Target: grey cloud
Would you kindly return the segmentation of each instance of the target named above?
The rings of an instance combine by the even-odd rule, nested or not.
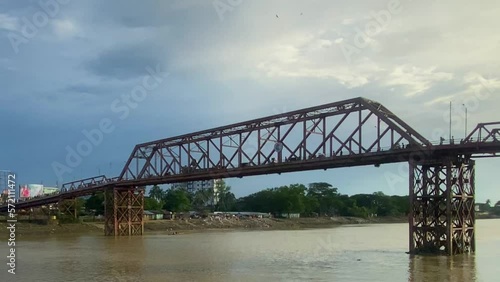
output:
[[[381,43],[382,47],[379,55],[385,58],[399,58],[414,54],[429,48],[430,46],[434,47],[435,42],[441,42],[443,39],[443,34],[438,30],[430,28],[422,28],[406,32],[382,33],[379,38],[374,38]]]
[[[62,93],[81,93],[93,95],[98,96],[108,93],[110,89],[101,85],[80,84],[75,84],[64,88],[59,92]]]
[[[38,1],[28,1],[8,0],[4,0],[0,2],[0,11],[7,12],[10,14],[17,13],[28,10],[34,8],[31,6],[37,6],[38,8]]]
[[[206,9],[213,9],[211,2],[197,0],[185,1],[187,0],[165,1],[160,0],[140,1],[122,0],[124,1],[93,1],[82,4],[92,11],[92,22],[105,22],[127,27],[132,28],[157,27],[179,22],[185,21],[188,15],[202,17],[206,14]],[[196,9],[201,7],[203,9]]]
[[[125,80],[144,75],[147,67],[151,67],[164,62],[161,49],[154,45],[145,43],[121,48],[108,50],[101,53],[95,58],[84,63],[84,68],[91,73],[97,76]]]

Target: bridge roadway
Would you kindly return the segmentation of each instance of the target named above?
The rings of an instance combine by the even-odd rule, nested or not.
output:
[[[59,202],[61,200],[84,196],[103,191],[106,187],[115,186],[121,187],[176,183],[201,180],[238,177],[272,174],[276,174],[301,171],[372,165],[378,166],[384,164],[407,162],[412,158],[416,160],[433,159],[444,156],[465,155],[477,156],[484,155],[493,157],[500,149],[500,141],[476,142],[458,144],[434,145],[427,148],[414,148],[396,149],[350,156],[351,155],[319,158],[315,159],[257,166],[213,170],[194,173],[153,177],[146,179],[122,180],[120,181],[116,178],[108,178],[101,176],[68,183],[62,187],[67,190],[54,195],[32,199],[24,202],[19,202],[15,205],[17,210],[30,208]],[[6,212],[7,206],[0,206],[0,212]]]

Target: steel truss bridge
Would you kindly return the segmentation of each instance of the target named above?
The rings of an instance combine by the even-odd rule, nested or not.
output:
[[[136,145],[119,177],[109,178],[103,175],[63,184],[60,193],[16,203],[16,210],[45,207],[56,202],[61,212],[76,216],[76,198],[100,192],[105,193],[105,236],[142,235],[144,231],[143,215],[144,187],[148,185],[292,172],[299,171],[371,165],[405,162],[410,163],[409,180],[410,209],[409,220],[409,248],[411,253],[430,252],[451,255],[475,251],[475,157],[496,157],[500,149],[500,122],[481,123],[463,140],[443,140],[436,144],[429,141],[379,102],[361,98],[347,100],[299,110]],[[6,212],[8,206],[1,206],[0,211]]]

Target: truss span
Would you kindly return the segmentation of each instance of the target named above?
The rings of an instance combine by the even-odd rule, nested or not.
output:
[[[179,136],[136,145],[118,179],[118,181],[156,179],[185,174],[207,172],[215,175],[219,172],[246,167],[260,167],[275,164],[288,164],[292,167],[294,162],[316,159],[322,159],[346,156],[360,156],[406,148],[420,149],[431,146],[430,142],[381,104],[362,97],[290,112]]]

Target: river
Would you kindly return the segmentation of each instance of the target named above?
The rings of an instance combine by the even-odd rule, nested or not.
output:
[[[328,229],[288,231],[240,231],[195,233],[175,236],[161,235],[148,235],[141,237],[125,237],[119,238],[100,236],[64,236],[45,238],[18,238],[16,275],[8,274],[5,264],[0,275],[0,281],[202,281],[385,281],[499,281],[500,239],[500,220],[477,220],[477,254],[452,257],[410,256],[405,253],[408,249],[408,224],[383,224],[344,226]],[[6,242],[1,247],[2,254],[7,254]]]

